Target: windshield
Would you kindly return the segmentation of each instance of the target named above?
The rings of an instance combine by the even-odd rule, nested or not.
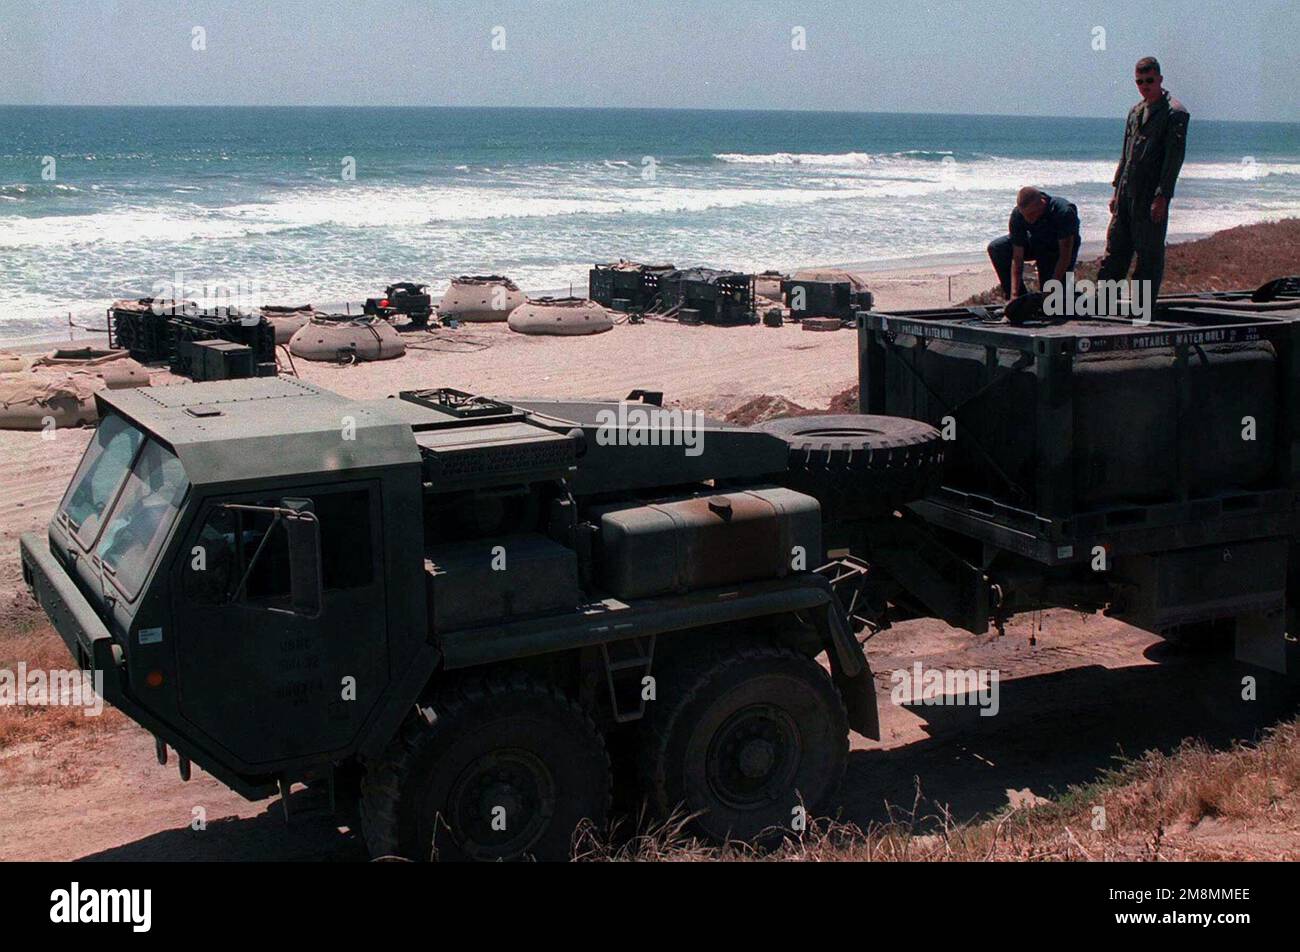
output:
[[[94,435],[65,497],[60,512],[81,543],[87,546],[93,542],[98,532],[105,510],[112,502],[144,437],[142,433],[119,416],[110,414],[101,422]]]
[[[183,467],[174,455],[151,439],[143,448],[109,517],[101,540],[96,550],[107,575],[112,577],[128,598],[135,598],[176,517],[189,485]]]

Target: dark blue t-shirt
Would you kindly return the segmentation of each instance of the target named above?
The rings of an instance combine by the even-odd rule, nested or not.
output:
[[[1030,224],[1017,208],[1012,211],[1009,224],[1009,231],[1014,245],[1022,247],[1054,247],[1066,237],[1079,237],[1080,229],[1077,207],[1063,198],[1049,196],[1043,193],[1048,200],[1047,208],[1037,222]]]

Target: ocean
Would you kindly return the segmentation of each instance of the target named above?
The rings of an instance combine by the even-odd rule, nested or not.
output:
[[[107,303],[180,283],[190,298],[233,288],[239,304],[357,301],[400,279],[429,283],[437,294],[458,273],[504,273],[528,291],[585,290],[590,263],[621,258],[754,270],[979,254],[989,239],[1004,231],[1016,188],[1032,182],[1079,204],[1085,243],[1104,239],[1110,186],[1122,137],[1122,119],[980,117],[939,115],[588,109],[0,107],[0,340],[57,335],[69,319],[101,325]],[[1188,154],[1171,214],[1171,238],[1300,213],[1300,125],[1199,121],[1193,104]]]

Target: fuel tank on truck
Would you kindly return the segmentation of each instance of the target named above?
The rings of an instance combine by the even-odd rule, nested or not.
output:
[[[782,576],[816,568],[822,563],[820,506],[815,498],[785,488],[771,487],[605,506],[591,510],[590,519],[599,529],[597,565],[602,588],[618,598],[640,598]]]

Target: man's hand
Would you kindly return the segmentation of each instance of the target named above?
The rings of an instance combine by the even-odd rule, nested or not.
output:
[[[1051,280],[1062,283],[1069,268],[1074,252],[1074,237],[1070,236],[1059,241],[1058,246],[1058,255]]]
[[[1155,197],[1150,209],[1151,219],[1155,224],[1160,224],[1165,221],[1167,214],[1167,200],[1165,196],[1160,195]]]

